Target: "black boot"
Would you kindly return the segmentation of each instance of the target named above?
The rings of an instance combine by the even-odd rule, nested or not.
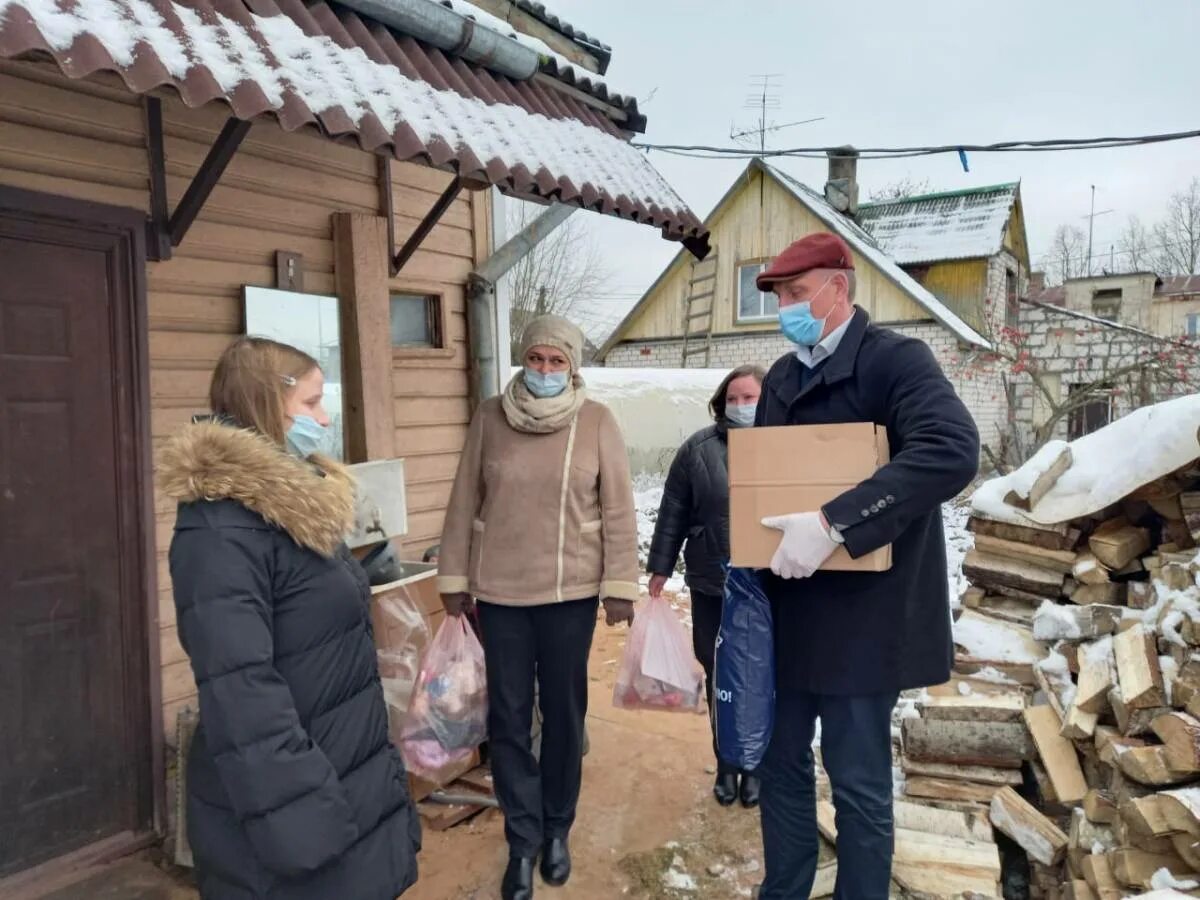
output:
[[[738,776],[736,772],[719,772],[713,789],[714,795],[720,805],[725,807],[733,805],[738,800]]]
[[[501,891],[502,900],[532,900],[533,894],[534,866],[535,860],[531,858],[511,857],[502,882]]]
[[[743,774],[741,777],[740,796],[742,806],[748,809],[758,807],[760,800],[761,784],[760,780],[756,775],[750,774]]]
[[[566,884],[570,877],[571,871],[571,860],[567,840],[563,838],[553,838],[545,842],[542,855],[540,870],[543,878],[547,884],[557,887]]]

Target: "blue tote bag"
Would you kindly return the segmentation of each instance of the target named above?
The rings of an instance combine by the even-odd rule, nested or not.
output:
[[[775,704],[775,667],[771,608],[756,569],[728,567],[721,625],[717,641],[714,680],[714,720],[719,754],[723,761],[744,771],[755,771],[763,760],[772,735]]]

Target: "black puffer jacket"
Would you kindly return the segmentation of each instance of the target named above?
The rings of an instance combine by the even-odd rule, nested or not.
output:
[[[669,471],[651,545],[647,568],[652,574],[669,575],[673,572],[682,548],[684,552],[686,584],[696,592],[723,596],[725,579],[722,567],[729,557],[729,498],[726,425],[722,423],[700,430],[687,439],[677,452]]]
[[[369,615],[369,587],[364,573],[341,542],[353,510],[353,487],[340,466],[321,464],[326,473],[287,455],[264,437],[217,423],[187,427],[166,449],[159,464],[163,489],[181,502],[169,557],[181,641],[189,656],[199,689],[200,723],[189,755],[187,825],[204,900],[393,900],[415,881],[420,832],[401,759],[391,743]]]

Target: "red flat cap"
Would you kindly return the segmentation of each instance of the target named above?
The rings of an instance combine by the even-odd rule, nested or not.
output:
[[[821,232],[808,235],[792,243],[781,253],[757,276],[756,283],[759,291],[769,291],[774,283],[795,278],[812,269],[854,269],[853,257],[849,248],[841,238],[833,234]]]

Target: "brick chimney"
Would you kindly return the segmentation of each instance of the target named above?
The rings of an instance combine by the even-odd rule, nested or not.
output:
[[[1029,276],[1028,295],[1035,296],[1044,292],[1046,285],[1046,273],[1043,271],[1032,271]]]
[[[857,219],[859,192],[856,175],[858,151],[849,145],[828,152],[828,179],[824,189],[824,195],[827,202],[837,210],[852,219]]]

